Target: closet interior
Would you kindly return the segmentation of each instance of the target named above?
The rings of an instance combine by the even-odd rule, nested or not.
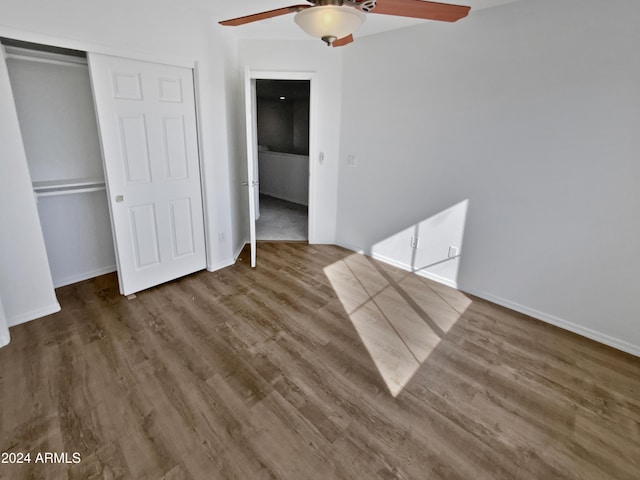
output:
[[[117,270],[114,245],[97,124],[86,53],[77,51],[22,42],[0,38],[4,50],[34,192],[36,199],[50,267],[55,288]]]

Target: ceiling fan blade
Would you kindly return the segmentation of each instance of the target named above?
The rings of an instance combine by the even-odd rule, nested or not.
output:
[[[354,41],[353,36],[350,34],[345,37],[335,40],[332,44],[333,47],[339,47],[344,46]]]
[[[238,26],[283,15],[297,12],[312,6],[310,5],[292,5],[294,6],[285,7],[250,15],[227,20],[218,22],[224,26]]]
[[[417,18],[450,22],[454,22],[467,16],[470,9],[469,6],[456,5],[419,0],[376,0],[376,6],[370,13]]]

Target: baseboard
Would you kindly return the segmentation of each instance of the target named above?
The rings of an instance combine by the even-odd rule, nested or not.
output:
[[[11,317],[6,319],[9,327],[13,327],[23,323],[37,319],[60,311],[62,309],[57,301],[54,304],[38,309]]]
[[[106,267],[105,267],[88,272],[84,272],[80,274],[67,277],[54,281],[54,288],[58,288],[82,281],[90,279],[95,277],[109,273],[117,272],[117,265],[111,265]]]
[[[449,279],[423,271],[414,271],[418,275],[481,298],[544,322],[572,332],[600,343],[636,356],[640,357],[640,346],[635,345],[597,331],[523,305],[508,300],[483,291],[460,287],[457,283]],[[407,271],[413,271],[409,265],[384,256],[375,254],[369,251],[342,243],[337,244],[342,247],[355,252],[369,256],[380,261],[397,267]]]
[[[331,238],[315,238],[312,240],[308,240],[308,243],[312,245],[336,245],[336,243],[335,239]]]
[[[230,266],[234,264],[236,260],[232,259],[226,259],[226,260],[208,265],[207,267],[207,271],[213,272]]]
[[[234,265],[247,242],[244,242],[239,245],[233,253],[233,257],[222,261],[217,263],[208,264],[207,270],[211,272],[215,271]]]
[[[371,256],[371,252],[369,250],[365,250],[342,242],[336,241],[335,245],[339,246],[346,249],[354,252],[357,253],[369,256]]]
[[[572,332],[600,343],[631,354],[640,357],[640,346],[635,345],[586,327],[511,301],[482,291],[465,288],[465,292],[491,302],[529,316],[547,323]]]
[[[234,262],[237,260],[241,253],[244,248],[249,242],[245,241],[238,246],[234,252],[233,256]]]
[[[10,342],[10,335],[8,331],[5,333],[0,334],[0,348],[5,346],[9,344]]]
[[[411,272],[417,275],[437,282],[456,289],[458,288],[457,282],[445,277],[423,270],[415,270],[408,264],[403,263],[382,255],[372,253],[367,255],[379,261],[398,267],[403,270]]]
[[[10,341],[10,334],[8,328],[7,321],[3,306],[1,296],[0,299],[0,348],[6,346]]]
[[[349,244],[339,243],[337,245],[360,254],[368,256],[382,262],[416,274],[419,276],[429,279],[453,288],[459,288],[456,282],[445,277],[423,270],[415,270],[408,264],[396,260],[386,256],[371,252],[370,250],[366,250],[348,245]]]

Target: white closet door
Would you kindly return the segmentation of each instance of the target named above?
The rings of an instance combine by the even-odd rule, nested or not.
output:
[[[127,295],[205,268],[206,264],[203,215],[192,69],[138,61],[90,53],[89,62],[104,159],[107,188],[114,232],[121,294]]]

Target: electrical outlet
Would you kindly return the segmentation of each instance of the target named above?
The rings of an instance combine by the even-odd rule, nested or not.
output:
[[[347,165],[355,168],[357,164],[357,159],[356,155],[348,155],[347,158]]]
[[[458,247],[450,246],[449,249],[448,254],[448,258],[454,258],[458,256],[459,255],[459,251]]]
[[[415,236],[412,236],[410,240],[410,247],[413,248],[418,248],[419,240],[419,238]]]
[[[221,242],[225,241],[225,239],[226,237],[224,232],[220,232],[219,235],[219,241]]]

